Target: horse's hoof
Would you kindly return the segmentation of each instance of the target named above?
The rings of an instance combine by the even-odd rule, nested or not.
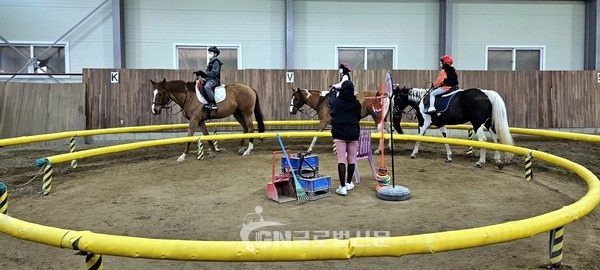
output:
[[[215,148],[216,153],[217,152],[221,152],[221,149],[219,148]]]
[[[180,162],[185,160],[186,154],[182,154],[179,158],[178,156],[177,162]]]
[[[411,160],[412,159],[416,159],[416,155],[410,155]]]
[[[452,163],[452,159],[446,159],[445,162],[448,163]]]
[[[244,151],[243,156],[249,156],[250,154],[250,152],[245,152]]]
[[[313,150],[309,148],[307,151],[308,154],[310,154],[314,151]]]
[[[477,166],[475,167],[482,168],[482,164],[478,162],[474,165]]]
[[[245,149],[243,148],[242,148],[238,150],[238,154],[241,155],[243,155],[245,153]]]
[[[498,169],[502,170],[504,168],[505,164],[501,162],[499,162],[495,165],[497,165]]]
[[[380,154],[381,151],[378,149],[374,151],[375,156],[376,155]]]

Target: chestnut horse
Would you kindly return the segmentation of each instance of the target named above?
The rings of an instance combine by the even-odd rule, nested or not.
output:
[[[226,92],[226,98],[222,101],[218,103],[218,110],[208,112],[197,98],[195,88],[196,82],[187,82],[180,80],[168,81],[164,78],[162,82],[155,82],[151,80],[153,86],[152,115],[159,115],[162,109],[167,106],[172,101],[179,105],[183,110],[185,118],[189,120],[188,136],[193,136],[198,125],[204,135],[208,135],[208,130],[205,124],[205,120],[210,119],[219,119],[233,115],[243,128],[245,134],[254,132],[254,128],[252,118],[253,113],[258,125],[259,132],[264,132],[265,128],[263,118],[257,93],[254,89],[246,85],[239,83],[230,84],[225,86]],[[244,152],[244,139],[241,140],[238,153],[248,156],[253,148],[253,140],[251,137],[248,147]],[[188,142],[183,153],[178,159],[178,161],[183,161],[190,148],[190,142]],[[215,148],[213,142],[209,141],[211,152],[208,157],[215,157]]]
[[[332,121],[329,106],[326,104],[330,94],[321,95],[322,91],[316,90],[310,90],[298,88],[296,89],[291,88],[292,98],[290,104],[290,114],[295,115],[298,111],[303,112],[301,108],[305,105],[316,111],[320,121],[317,130],[319,132],[323,131]],[[382,93],[376,90],[368,90],[358,94],[357,98],[362,105],[361,118],[372,116],[379,132],[381,130],[380,123],[381,117],[380,119],[381,112],[377,113],[374,111],[372,106],[366,101],[366,97],[373,97],[378,96]],[[384,102],[383,113],[384,117],[386,115],[389,107],[390,98],[385,98]],[[307,151],[307,152],[311,153],[318,137],[314,137],[312,142]],[[388,132],[391,130],[389,123],[385,121],[385,127]],[[379,154],[382,146],[381,144],[374,154]],[[390,141],[390,148],[392,142]]]

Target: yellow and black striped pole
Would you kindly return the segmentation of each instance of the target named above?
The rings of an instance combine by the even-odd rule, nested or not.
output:
[[[335,142],[335,140],[332,145],[332,150],[335,155],[337,152],[337,148]]]
[[[473,153],[473,148],[472,146],[468,146],[466,153],[466,155],[472,155]],[[472,140],[473,138],[473,133],[474,133],[472,129],[469,129],[468,132],[468,140]]]
[[[76,151],[75,140],[76,135],[72,136],[69,141],[70,149],[70,153],[74,153]],[[72,160],[71,162],[71,166],[73,169],[77,168],[77,160]]]
[[[2,182],[0,182],[0,214],[7,214],[8,198],[7,186]]]
[[[203,144],[201,139],[199,139],[197,140],[198,150],[196,159],[199,160],[203,160],[204,158],[204,149]]]
[[[533,179],[532,166],[532,152],[530,152],[526,154],[525,159],[525,178],[527,181],[531,181]]]
[[[103,267],[102,256],[97,254],[89,253],[86,256],[86,270],[103,270]]]
[[[220,150],[218,146],[218,142],[217,140],[213,140],[213,144],[215,149],[215,151],[219,151]],[[217,130],[214,130],[213,134],[216,135],[218,135]]]
[[[81,251],[78,246],[79,244],[81,237],[72,242],[71,245],[72,243],[72,248],[77,251],[74,255],[84,255],[86,256],[85,260],[86,264],[86,270],[103,270],[103,265],[102,256],[98,254],[89,253],[85,251]]]
[[[561,226],[550,231],[549,246],[549,254],[551,263],[548,267],[548,269],[560,269],[563,263],[562,259],[563,255],[562,253],[563,247],[564,226]]]
[[[51,163],[47,162],[45,165],[44,169],[43,182],[42,180],[43,186],[42,184],[43,195],[47,195],[50,193],[52,181],[52,174],[53,172]]]

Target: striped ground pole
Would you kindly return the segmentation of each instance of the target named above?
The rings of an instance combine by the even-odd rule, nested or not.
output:
[[[525,159],[525,178],[527,181],[531,181],[533,179],[532,166],[532,152],[530,152],[526,154]]]
[[[553,269],[558,269],[562,266],[563,262],[562,260],[563,256],[562,252],[563,248],[563,242],[564,228],[565,227],[561,226],[550,231],[549,244],[549,254],[551,263],[548,268]]]
[[[75,140],[76,134],[75,136],[71,137],[69,141],[70,149],[70,153],[74,153],[76,151]],[[76,167],[77,169],[77,160],[72,160],[71,163],[71,167],[75,169]]]
[[[219,151],[218,142],[217,140],[213,140],[213,144],[215,149],[215,151]],[[218,135],[217,130],[214,130],[213,135]]]
[[[52,181],[52,174],[53,172],[52,165],[47,163],[44,168],[43,182],[42,180],[43,186],[42,184],[43,195],[47,195],[50,193]]]
[[[332,151],[335,155],[337,152],[337,148],[335,142],[335,140],[332,145]]]
[[[0,182],[0,214],[7,214],[8,198],[7,186],[2,182]]]
[[[203,160],[204,158],[204,149],[203,144],[201,139],[198,139],[197,142],[198,148],[197,155],[196,159],[199,160]]]
[[[88,253],[86,256],[86,270],[103,270],[103,266],[102,257],[103,256],[91,253]]]
[[[472,146],[468,146],[466,153],[466,155],[472,155],[473,153],[473,148]],[[473,133],[474,133],[472,129],[469,129],[468,132],[468,140],[472,140],[473,138]]]

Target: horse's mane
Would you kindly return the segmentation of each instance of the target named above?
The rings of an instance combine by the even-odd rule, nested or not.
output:
[[[418,104],[427,91],[427,89],[419,88],[410,88],[408,94],[409,101],[413,102],[417,104]]]
[[[195,92],[195,86],[196,82],[188,82],[181,80],[172,80],[174,81],[169,81],[167,82],[167,86],[172,90],[178,90],[182,88],[187,92]]]

